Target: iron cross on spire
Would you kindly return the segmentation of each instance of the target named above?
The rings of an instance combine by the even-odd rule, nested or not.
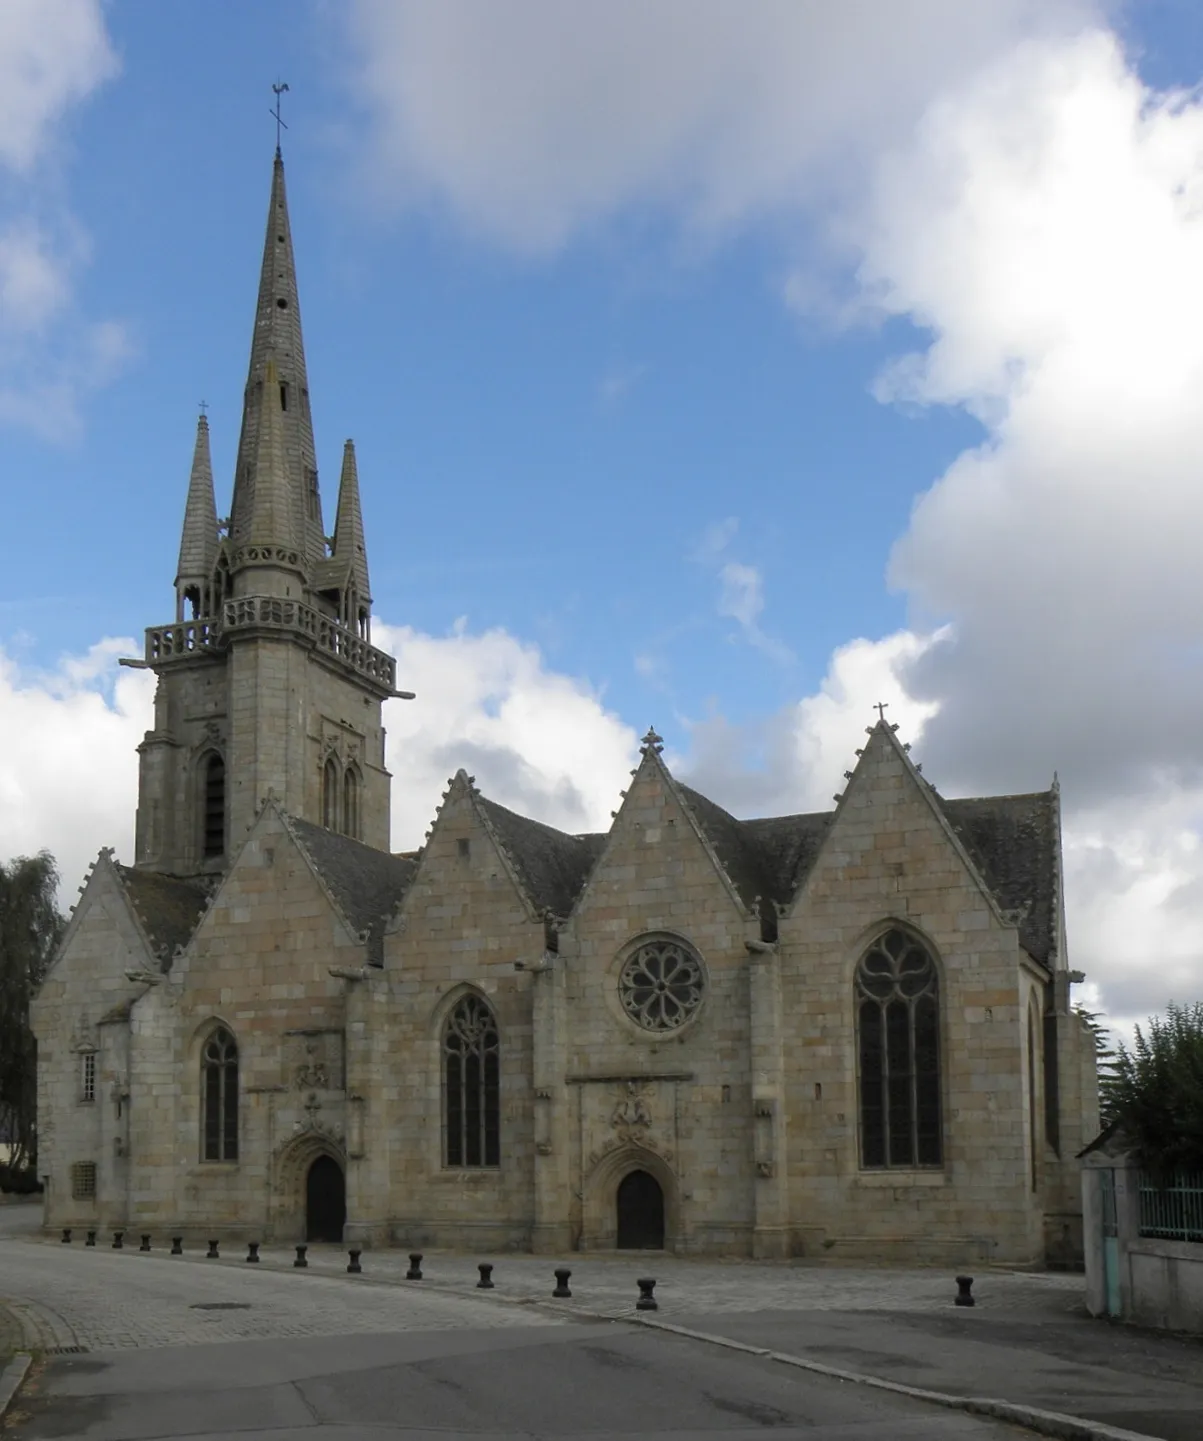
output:
[[[282,93],[289,92],[289,85],[285,82],[278,82],[273,84],[272,88],[276,98],[274,109],[268,112],[275,118],[277,133],[277,154],[280,154],[281,142],[281,130],[288,127],[282,119],[280,111]]]
[[[888,707],[889,703],[881,703],[877,703],[875,708],[879,710],[879,717],[882,722],[884,722],[884,710]]]

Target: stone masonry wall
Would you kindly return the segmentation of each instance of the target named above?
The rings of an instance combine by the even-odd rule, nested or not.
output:
[[[793,1041],[787,1049],[788,1160],[795,1252],[949,1262],[976,1259],[1027,1261],[1041,1254],[1040,1213],[1030,1188],[1024,1055],[1025,997],[1016,930],[998,918],[939,821],[918,777],[893,743],[876,731],[850,783],[823,851],[779,933],[787,1025]],[[861,1170],[859,1159],[856,1024],[853,980],[856,964],[876,935],[893,924],[910,930],[925,942],[939,964],[943,1085],[944,1166],[928,1170]]]
[[[372,1070],[356,1056],[353,1088],[366,1096],[365,1123],[370,1135],[384,1128],[389,1136],[388,1202],[390,1239],[416,1247],[454,1245],[518,1249],[529,1245],[533,1208],[533,1135],[530,974],[515,972],[516,960],[529,967],[540,961],[544,939],[542,922],[534,919],[486,830],[467,787],[457,782],[439,816],[395,925],[385,940],[386,1007],[366,999],[355,1004],[370,1009],[371,1024],[387,1026],[388,1048],[375,1048]],[[469,988],[484,995],[496,1015],[500,1044],[501,1167],[451,1169],[444,1165],[441,1037],[447,1012]],[[358,1198],[361,1210],[380,1209],[378,1198]]]

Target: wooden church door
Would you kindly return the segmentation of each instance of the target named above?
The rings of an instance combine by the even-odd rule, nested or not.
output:
[[[327,1154],[317,1158],[309,1168],[306,1183],[306,1240],[311,1241],[341,1243],[346,1214],[344,1173],[339,1163]]]
[[[617,1248],[622,1249],[663,1249],[665,1236],[663,1192],[658,1182],[645,1171],[635,1170],[623,1178],[617,1190]]]

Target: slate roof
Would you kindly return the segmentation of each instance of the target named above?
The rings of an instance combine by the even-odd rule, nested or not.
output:
[[[290,815],[287,823],[309,857],[352,929],[368,932],[368,963],[380,964],[382,959],[382,939],[384,927],[416,871],[418,863],[411,857],[384,852]]]
[[[478,794],[478,803],[513,865],[526,894],[537,908],[562,918],[569,915],[606,840],[604,835],[574,836],[518,814]]]
[[[999,797],[950,800],[938,797],[937,802],[978,868],[1002,910],[1020,913],[1019,928],[1020,942],[1032,957],[1047,964],[1055,946],[1057,895],[1057,823],[1055,791]]]
[[[805,814],[740,821],[710,799],[687,786],[677,783],[682,795],[745,904],[752,909],[758,897],[774,900],[781,907],[788,903],[813,862],[831,821],[831,813]]]
[[[188,943],[203,913],[210,894],[209,885],[200,881],[183,879],[115,863],[115,867],[152,946],[159,955],[163,971],[169,970],[175,949]]]

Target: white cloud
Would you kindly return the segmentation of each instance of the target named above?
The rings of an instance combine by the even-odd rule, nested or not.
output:
[[[585,681],[550,670],[537,648],[499,630],[472,635],[463,625],[444,638],[376,623],[375,643],[395,651],[402,683],[418,692],[415,702],[387,702],[388,762],[393,772],[393,844],[398,850],[419,847],[450,776],[462,766],[475,776],[481,789],[495,801],[572,832],[606,829],[639,750],[635,731],[620,720]],[[138,767],[136,748],[153,722],[154,679],[145,671],[117,669],[118,656],[138,653],[131,638],[105,638],[80,655],[64,656],[52,671],[32,671],[0,649],[0,860],[48,847],[59,862],[67,898],[101,846],[112,845],[122,861],[132,862]]]
[[[42,156],[55,125],[72,105],[86,98],[98,85],[116,73],[117,62],[105,29],[100,0],[5,0],[0,7],[0,162],[19,172],[25,172]]]
[[[134,640],[108,638],[96,644],[83,656],[65,657],[52,673],[31,672],[0,650],[0,832],[6,859],[48,848],[58,861],[67,898],[102,845],[113,845],[126,862],[132,859],[138,759],[135,750],[152,720],[153,678],[143,671],[116,671],[116,656],[136,653]]]
[[[484,6],[465,0],[354,0],[348,8],[354,94],[369,105],[376,125],[372,175],[409,201],[434,200],[470,228],[523,250],[547,250],[627,205],[644,202],[674,206],[692,223],[712,232],[842,187],[881,145],[908,128],[943,85],[1033,33],[1063,33],[1099,7],[1087,0],[840,0],[761,0],[741,7],[722,0],[609,0],[606,4],[564,5],[561,0],[515,0]]]
[[[461,766],[475,776],[482,791],[501,804],[571,832],[607,829],[626,777],[638,754],[636,732],[605,707],[602,698],[584,681],[548,669],[538,648],[498,629],[472,635],[461,623],[450,636],[436,637],[379,624],[374,627],[374,642],[396,653],[400,682],[417,693],[416,701],[387,703],[388,761],[394,775],[393,840],[399,850],[419,845],[449,778]]]
[[[78,427],[80,401],[87,392],[107,382],[129,351],[129,340],[116,320],[97,322],[80,314],[74,296],[76,274],[87,259],[86,238],[61,206],[53,179],[61,125],[67,114],[117,71],[117,61],[106,32],[100,0],[4,0],[0,5],[0,174],[9,171],[0,216],[0,421],[27,425],[53,440],[72,435]]]

